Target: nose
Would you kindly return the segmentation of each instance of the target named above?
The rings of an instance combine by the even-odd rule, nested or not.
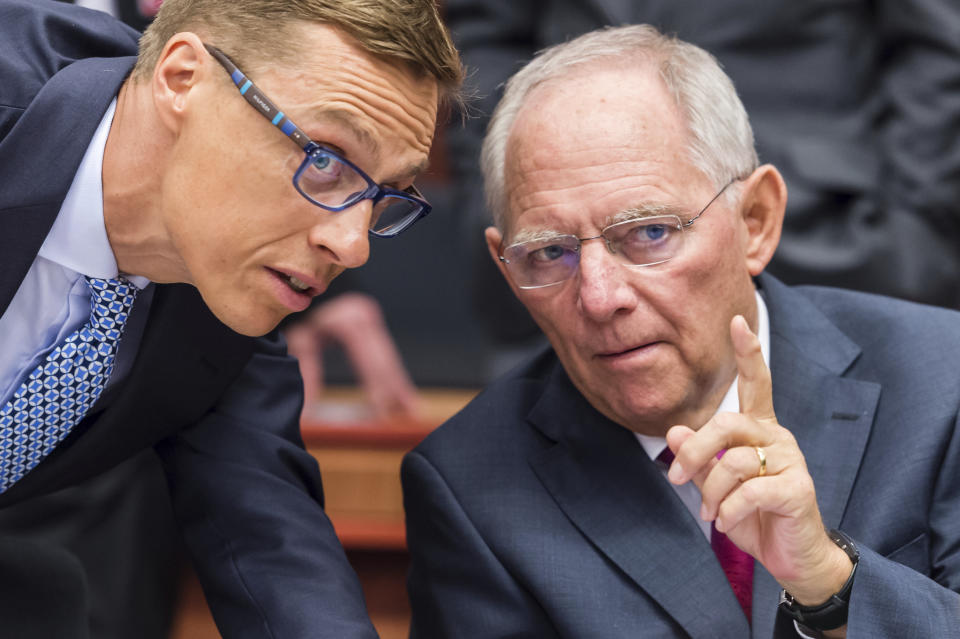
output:
[[[637,304],[637,295],[629,280],[631,272],[620,263],[616,255],[610,253],[603,241],[582,244],[577,284],[578,288],[578,307],[586,316],[596,321],[603,321],[613,318],[617,313],[630,312]]]
[[[317,210],[318,220],[310,230],[309,240],[311,244],[327,254],[329,260],[345,268],[355,268],[365,264],[369,257],[369,240],[368,231],[372,213],[372,200],[366,199],[340,212],[330,212]]]

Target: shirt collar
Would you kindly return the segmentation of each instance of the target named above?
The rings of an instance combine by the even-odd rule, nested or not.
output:
[[[761,350],[765,363],[769,367],[769,358],[770,332],[768,312],[762,296],[759,291],[755,291],[758,313],[758,338],[760,342]],[[634,433],[647,454],[652,460],[656,460],[659,455],[667,446],[665,438]],[[737,388],[737,378],[735,378],[723,398],[717,412],[739,412],[739,400]]]
[[[96,278],[113,279],[119,276],[118,266],[106,233],[103,206],[102,171],[105,147],[117,104],[115,98],[107,109],[87,148],[55,221],[39,251],[39,256],[83,275]],[[146,277],[126,275],[127,279],[139,288],[143,288],[150,282]]]

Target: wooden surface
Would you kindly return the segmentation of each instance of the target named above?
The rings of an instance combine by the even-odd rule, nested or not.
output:
[[[376,419],[357,389],[325,389],[324,400],[304,411],[302,430],[305,446],[318,459],[323,479],[326,509],[364,589],[369,613],[382,639],[406,639],[409,622],[409,608],[405,588],[407,559],[399,468],[403,455],[437,426],[469,402],[476,391],[435,389],[421,391],[423,402],[418,418]],[[189,572],[185,577],[180,603],[170,639],[214,639],[219,637],[195,576]]]

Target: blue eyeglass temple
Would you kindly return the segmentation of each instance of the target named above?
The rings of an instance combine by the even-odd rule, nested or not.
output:
[[[291,121],[222,51],[212,45],[204,44],[205,49],[228,71],[232,80],[246,101],[278,128],[308,155],[323,148]],[[349,166],[365,179],[372,189],[376,189],[380,194],[374,201],[385,195],[404,197],[420,206],[420,212],[407,223],[390,233],[379,232],[371,229],[370,233],[379,237],[393,237],[430,212],[432,208],[419,191],[412,185],[403,191],[388,190],[376,184],[360,169],[344,158],[337,156],[331,151],[324,149]],[[337,211],[345,207],[334,207],[320,205],[328,210]],[[317,205],[315,200],[308,198]]]
[[[298,127],[268,98],[255,85],[224,53],[212,45],[204,44],[208,52],[229,72],[231,79],[239,89],[242,96],[256,109],[260,112],[287,136],[306,152],[310,152],[319,146],[314,142]]]

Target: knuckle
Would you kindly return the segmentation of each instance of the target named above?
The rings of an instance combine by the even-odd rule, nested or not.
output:
[[[741,496],[744,501],[750,504],[757,504],[762,495],[761,490],[757,482],[753,481],[748,481],[742,484],[740,491]]]
[[[729,435],[734,429],[739,420],[739,417],[736,413],[722,412],[715,415],[714,420],[715,427],[721,435]]]

